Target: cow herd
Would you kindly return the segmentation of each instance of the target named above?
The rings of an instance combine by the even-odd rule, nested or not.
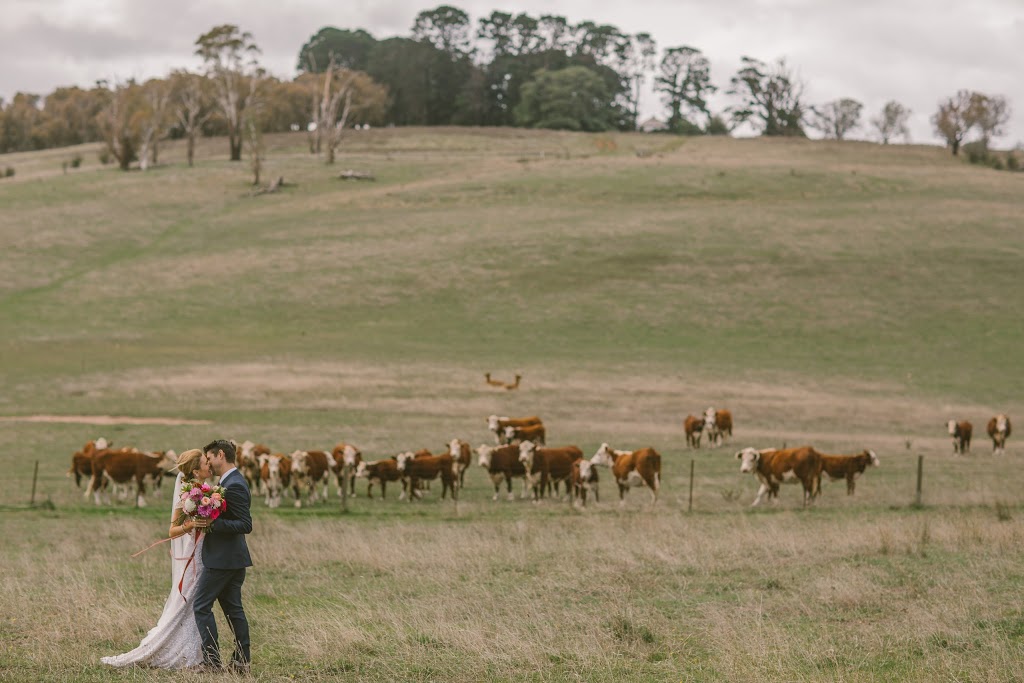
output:
[[[606,442],[588,459],[577,445],[547,447],[547,430],[538,416],[515,418],[492,415],[486,419],[495,444],[482,444],[473,450],[471,444],[455,437],[435,453],[423,448],[372,461],[364,458],[360,449],[349,443],[339,443],[331,450],[296,450],[288,454],[248,441],[237,444],[237,466],[253,490],[263,497],[266,507],[278,508],[284,495],[291,495],[295,507],[326,500],[333,481],[338,495],[356,496],[356,479],[367,480],[366,496],[372,498],[375,485],[384,499],[389,482],[402,487],[399,499],[416,500],[436,480],[441,480],[441,497],[456,500],[476,452],[477,465],[484,470],[494,489],[493,500],[498,500],[503,484],[509,501],[515,498],[512,485],[517,478],[523,483],[520,497],[537,501],[553,495],[585,507],[588,499],[599,500],[599,467],[608,468],[623,505],[629,488],[647,488],[656,503],[661,485],[661,455],[650,446],[631,451],[614,449]],[[856,477],[880,461],[870,449],[853,455],[829,455],[808,446],[796,448],[745,448],[736,453],[741,473],[753,473],[761,483],[753,505],[777,497],[781,483],[801,483],[805,507],[820,495],[822,478],[847,481],[847,494],[854,494]],[[69,472],[79,486],[84,477],[90,478],[85,495],[101,505],[101,494],[117,492],[125,498],[134,484],[136,504],[144,507],[147,482],[157,490],[164,476],[173,475],[175,451],[146,452],[133,448],[113,448],[109,441],[99,437],[74,454]],[[711,446],[721,445],[732,433],[732,413],[709,407],[699,418],[689,414],[684,422],[687,445],[697,449],[704,434]],[[996,454],[1002,454],[1011,431],[1010,419],[1001,413],[990,420],[987,427]],[[950,420],[947,426],[956,454],[969,452],[972,429],[970,422]]]

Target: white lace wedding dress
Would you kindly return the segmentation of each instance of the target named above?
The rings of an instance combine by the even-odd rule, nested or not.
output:
[[[120,655],[100,658],[102,663],[117,667],[136,666],[167,669],[177,669],[199,665],[202,661],[200,635],[193,614],[193,597],[199,577],[202,572],[202,536],[196,543],[191,533],[171,540],[171,589],[158,622],[135,649]],[[180,472],[175,481],[172,512],[180,507],[179,496],[183,476]],[[189,564],[188,559],[192,556],[195,545],[194,560]],[[179,593],[179,581],[183,585]]]

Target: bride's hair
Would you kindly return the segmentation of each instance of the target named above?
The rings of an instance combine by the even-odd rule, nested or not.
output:
[[[186,476],[190,476],[199,466],[203,451],[200,449],[191,449],[183,452],[179,455],[176,462],[178,470]]]

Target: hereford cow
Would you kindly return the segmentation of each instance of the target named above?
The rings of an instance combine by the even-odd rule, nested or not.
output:
[[[847,495],[853,495],[855,487],[855,479],[858,475],[863,473],[868,466],[879,466],[879,459],[875,452],[870,450],[865,450],[861,453],[856,455],[834,455],[820,454],[823,472],[832,480],[846,479],[847,485]]]
[[[760,450],[748,447],[736,453],[736,457],[741,460],[741,473],[754,472],[762,483],[752,506],[758,506],[765,496],[777,498],[780,484],[800,481],[804,491],[803,503],[806,508],[819,493],[822,465],[821,455],[810,446],[778,450],[769,448]]]
[[[505,430],[506,443],[530,441],[541,444],[545,443],[546,432],[543,424],[534,424],[536,425],[516,426],[508,425]]]
[[[593,491],[595,502],[599,502],[598,479],[597,467],[589,460],[582,458],[573,462],[570,484],[571,497],[576,501],[580,501],[584,508],[586,504],[588,491]]]
[[[1003,414],[999,414],[988,421],[987,428],[987,432],[993,442],[993,455],[1003,455],[1005,452],[1005,446],[1006,440],[1011,434],[1011,424],[1007,415]]]
[[[80,451],[75,452],[72,457],[71,466],[67,474],[68,478],[74,475],[76,486],[80,488],[82,478],[87,476],[91,478],[92,472],[92,461],[93,457],[97,451],[108,449],[113,444],[103,437],[98,438],[87,442]]]
[[[342,490],[347,484],[348,488],[348,495],[355,497],[355,483],[356,473],[362,460],[361,452],[357,447],[340,441],[335,447],[332,454],[335,462],[334,472],[336,476],[339,498],[342,494]],[[347,475],[348,481],[343,481]]]
[[[478,464],[487,470],[489,476],[494,486],[494,494],[492,500],[497,501],[501,482],[506,482],[508,500],[514,500],[514,495],[512,491],[512,478],[523,478],[523,489],[520,497],[525,498],[527,494],[526,475],[525,467],[519,460],[519,447],[510,445],[498,446],[481,445],[476,450],[479,457]]]
[[[265,482],[265,505],[274,509],[279,506],[282,494],[290,485],[291,473],[291,460],[286,454],[278,453],[274,454],[268,454],[260,456],[261,469],[260,474],[261,481]]]
[[[620,494],[620,505],[625,505],[624,494],[630,487],[646,486],[650,489],[652,496],[652,504],[656,502],[660,488],[661,456],[652,448],[648,447],[633,451],[613,450],[608,443],[604,443],[590,460],[592,464],[610,467],[614,478],[618,485]]]
[[[456,469],[458,474],[459,487],[463,489],[465,473],[471,464],[472,454],[472,450],[469,443],[458,439],[452,439],[448,445],[449,453],[454,460]]]
[[[504,443],[505,429],[510,426],[517,427],[542,424],[541,418],[535,416],[520,418],[500,417],[496,415],[491,415],[488,419],[488,428],[495,434],[495,443],[501,445]]]
[[[718,447],[724,442],[724,438],[727,433],[731,438],[733,425],[732,421],[731,412],[727,410],[717,410],[710,406],[704,413],[704,428],[708,435],[708,442],[713,447]]]
[[[948,433],[952,440],[954,453],[965,454],[969,452],[973,429],[972,424],[968,421],[964,421],[958,422],[954,420],[949,420],[947,424]]]
[[[536,444],[529,440],[524,440],[519,445],[519,461],[523,464],[528,484],[533,490],[534,502],[538,502],[541,496],[549,486],[554,486],[557,494],[557,483],[564,483],[566,492],[569,494],[573,463],[583,457],[582,451],[577,446],[567,446],[559,448],[538,448]]]
[[[301,494],[303,489],[307,489],[307,501],[311,505],[319,501],[318,488],[322,484],[324,500],[328,498],[328,491],[331,474],[336,468],[336,463],[332,455],[323,451],[297,451],[291,454],[291,468],[292,486],[295,496],[295,508],[301,508]]]
[[[689,414],[684,421],[684,426],[686,437],[687,446],[693,448],[699,449],[702,432],[705,422],[704,418],[699,418]]]
[[[153,483],[154,487],[158,487],[163,478],[164,471],[177,465],[167,453],[146,453],[133,449],[104,449],[96,452],[92,460],[92,476],[85,494],[86,498],[93,493],[97,505],[101,504],[99,491],[108,484],[125,484],[134,479],[136,486],[136,507],[145,507],[145,482],[148,477]]]
[[[436,456],[432,455],[420,456],[409,451],[396,456],[398,470],[408,482],[407,488],[410,502],[418,496],[418,485],[420,481],[428,481],[438,478],[442,480],[442,500],[445,496],[450,489],[453,500],[457,499],[457,488],[456,471],[453,458],[447,453]]]
[[[271,454],[271,449],[262,444],[256,444],[247,440],[236,447],[237,457],[237,467],[246,480],[250,490],[257,490],[262,493],[265,485],[260,476],[261,469],[260,456]]]
[[[380,484],[381,500],[385,498],[387,482],[401,481],[402,476],[397,467],[397,462],[393,457],[371,462],[361,461],[356,469],[355,477],[368,478],[367,495],[372,501],[372,486],[376,483]]]

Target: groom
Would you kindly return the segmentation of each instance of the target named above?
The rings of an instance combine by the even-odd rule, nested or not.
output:
[[[250,665],[250,647],[249,628],[241,600],[241,589],[245,578],[246,568],[252,565],[244,536],[252,531],[250,511],[250,493],[244,478],[235,467],[236,448],[230,441],[218,440],[206,446],[204,451],[214,473],[220,476],[219,485],[224,488],[227,508],[218,519],[203,526],[205,539],[202,550],[204,569],[197,586],[193,607],[194,615],[202,640],[203,668],[221,668],[217,628],[212,609],[214,601],[218,601],[231,626],[235,641],[231,664],[232,669],[240,673],[247,673]]]

